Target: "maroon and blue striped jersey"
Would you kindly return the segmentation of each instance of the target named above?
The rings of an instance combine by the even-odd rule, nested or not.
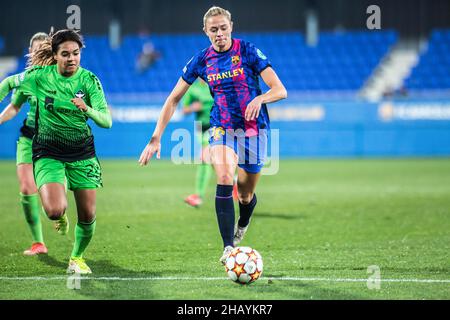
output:
[[[215,100],[211,110],[210,123],[212,127],[219,127],[236,130],[241,129],[245,130],[247,136],[253,136],[258,134],[260,129],[269,129],[269,117],[266,104],[262,105],[260,113],[257,119],[250,121],[245,121],[245,111],[249,103],[257,96],[261,94],[259,80],[259,76],[262,71],[271,65],[266,56],[257,48],[253,44],[243,40],[237,39],[232,39],[232,45],[229,50],[222,52],[218,52],[211,46],[203,50],[192,58],[183,69],[182,79],[191,85],[199,76],[209,85],[211,94]]]

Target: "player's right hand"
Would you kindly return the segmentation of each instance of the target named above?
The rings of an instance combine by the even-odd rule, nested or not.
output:
[[[157,156],[157,159],[160,159],[160,151],[161,147],[160,140],[154,137],[153,137],[143,150],[139,159],[139,164],[142,166],[147,165],[149,161],[153,156],[156,152]]]

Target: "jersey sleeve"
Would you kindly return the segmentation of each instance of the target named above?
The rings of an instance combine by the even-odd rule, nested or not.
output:
[[[197,78],[198,78],[200,74],[201,62],[202,61],[201,57],[202,55],[201,54],[195,56],[191,58],[183,69],[183,72],[181,76],[185,82],[186,81],[189,85],[192,85]]]
[[[8,95],[10,91],[14,89],[14,85],[13,87],[14,81],[14,76],[11,76],[6,78],[0,82],[0,101],[4,101],[2,100]]]
[[[36,75],[41,67],[35,67],[24,72],[10,76],[4,79],[0,84],[0,102],[14,89],[18,88],[27,95],[32,94],[36,91]]]
[[[98,78],[93,74],[89,72],[89,77],[87,81],[88,82],[86,87],[87,91],[87,102],[88,108],[85,114],[92,119],[96,124],[103,128],[110,128],[112,125],[112,120],[106,100],[102,86]]]
[[[28,100],[28,95],[24,94],[21,90],[14,90],[11,100],[11,103],[15,106],[19,108]]]
[[[22,92],[26,96],[32,95],[36,96],[37,86],[37,79],[43,74],[42,72],[44,67],[40,66],[36,66],[28,70],[15,76],[14,83],[15,87]]]
[[[22,73],[13,75],[8,77],[1,81],[0,86],[0,102],[14,89],[19,87],[24,80],[25,78],[25,72]]]
[[[266,68],[271,66],[271,64],[267,57],[264,55],[260,49],[256,48],[256,46],[251,43],[247,43],[247,52],[250,64],[253,70],[258,74],[259,74]]]

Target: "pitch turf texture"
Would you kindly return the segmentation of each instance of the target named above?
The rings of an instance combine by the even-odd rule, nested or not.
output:
[[[250,286],[241,286],[228,280],[223,268],[218,262],[222,249],[214,208],[215,185],[212,178],[204,206],[199,209],[190,208],[181,200],[193,190],[195,167],[191,165],[174,165],[167,161],[153,161],[149,167],[140,168],[135,161],[102,161],[104,186],[98,193],[96,234],[85,254],[86,261],[94,272],[90,278],[81,280],[79,290],[68,289],[65,271],[72,246],[75,209],[72,193],[69,193],[69,214],[71,225],[69,236],[59,236],[48,219],[42,219],[45,239],[50,254],[37,257],[24,257],[21,252],[30,244],[30,237],[19,203],[14,161],[0,161],[1,186],[0,191],[1,231],[0,258],[0,299],[393,299],[450,299],[450,159],[376,160],[288,160],[282,161],[278,175],[262,177],[257,189],[259,202],[250,228],[243,243],[258,250],[264,259],[264,276]],[[376,281],[376,272],[368,272],[368,266],[378,266],[381,283]]]

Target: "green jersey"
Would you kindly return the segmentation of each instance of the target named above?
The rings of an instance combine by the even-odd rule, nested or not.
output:
[[[35,133],[35,120],[37,101],[36,97],[32,96],[27,96],[22,92],[15,90],[11,99],[13,105],[19,108],[27,101],[29,105],[29,110],[26,118],[23,123],[23,125],[20,130],[22,135],[28,138],[32,139]]]
[[[183,107],[189,107],[192,103],[197,101],[201,103],[201,110],[196,113],[195,117],[196,121],[200,121],[202,126],[202,131],[206,131],[210,126],[210,113],[214,100],[211,95],[208,85],[203,81],[196,80],[189,89],[183,98]]]
[[[33,139],[33,160],[45,157],[65,161],[74,161],[87,159],[95,156],[94,140],[91,129],[87,123],[88,118],[92,118],[97,124],[103,127],[111,127],[111,118],[101,84],[97,77],[89,71],[79,67],[75,74],[69,77],[65,77],[58,73],[56,64],[51,66],[38,66],[18,75],[13,76],[14,86],[18,87],[18,94],[36,97],[36,112],[35,117],[36,133]],[[75,97],[82,98],[88,107],[88,111],[82,112],[70,101]]]
[[[35,97],[26,95],[21,92],[14,90],[14,92],[11,101],[13,105],[20,108],[23,104],[28,101],[30,108],[27,117],[24,121],[23,125],[20,130],[23,136],[32,139],[34,135],[35,131],[35,116],[37,101]],[[2,101],[9,93],[11,91],[19,86],[20,84],[18,75],[13,75],[3,80],[0,84],[0,101]]]

